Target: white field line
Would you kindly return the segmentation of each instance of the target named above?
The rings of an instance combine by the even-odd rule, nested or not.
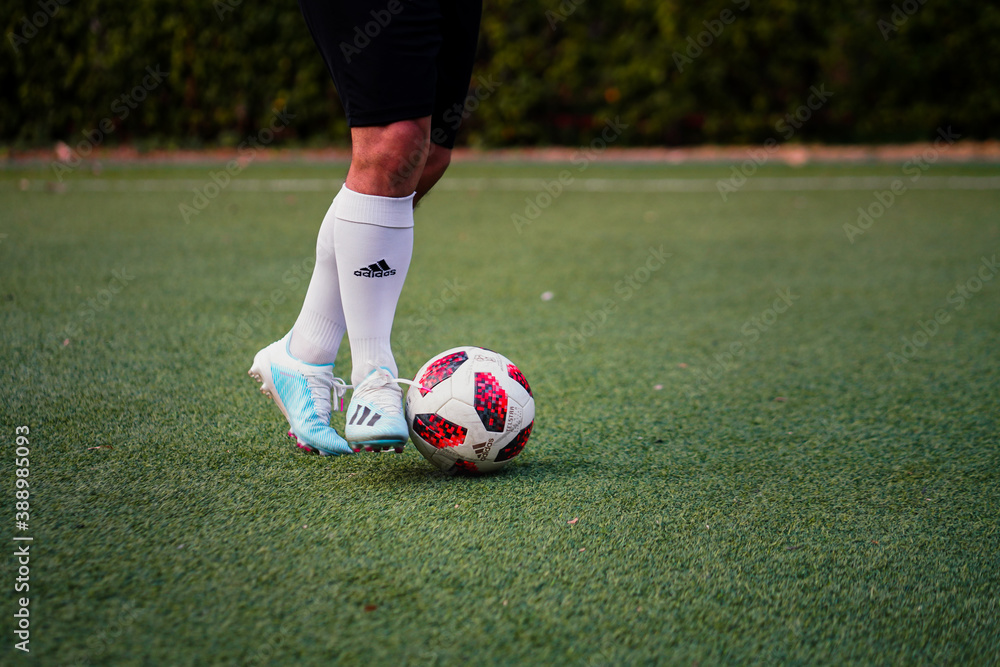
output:
[[[886,189],[895,181],[901,181],[908,190],[1000,190],[1000,176],[923,176],[914,181],[907,177],[879,176],[857,177],[749,177],[739,191],[803,192],[808,191],[856,191]],[[203,190],[206,186],[217,187],[210,179],[124,179],[83,178],[66,180],[63,184],[46,181],[0,181],[0,191],[26,189],[30,191],[143,193],[148,192],[171,192],[186,193]],[[727,179],[681,178],[641,179],[575,178],[570,183],[561,185],[565,191],[623,193],[651,193],[664,192],[679,193],[716,192],[719,182],[729,183]],[[224,189],[241,192],[336,192],[344,182],[338,179],[301,178],[291,179],[255,179],[234,177]],[[437,190],[531,192],[544,191],[546,184],[558,183],[558,177],[548,178],[482,178],[446,177],[435,186]]]

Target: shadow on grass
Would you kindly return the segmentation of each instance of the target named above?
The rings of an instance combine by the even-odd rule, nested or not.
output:
[[[481,486],[485,488],[512,484],[523,485],[584,476],[605,475],[609,472],[607,465],[595,460],[558,461],[544,458],[534,458],[523,461],[515,461],[497,472],[482,474],[470,474],[461,472],[454,474],[449,474],[436,469],[424,460],[412,457],[398,462],[390,468],[367,471],[357,471],[361,475],[370,474],[377,475],[389,483],[419,487],[431,484],[452,484],[461,487],[470,487]]]
[[[424,460],[411,459],[406,461],[406,465],[398,465],[389,470],[382,470],[381,473],[389,482],[419,486],[445,483],[463,485],[490,485],[499,483],[520,482],[539,479],[546,476],[546,467],[539,462],[520,462],[514,463],[496,472],[484,474],[471,474],[462,472],[451,474],[440,471]]]

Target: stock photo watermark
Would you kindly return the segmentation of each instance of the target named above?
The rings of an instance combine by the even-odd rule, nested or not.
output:
[[[17,27],[17,31],[7,33],[8,41],[16,54],[20,55],[20,48],[36,36],[41,29],[48,25],[50,21],[60,10],[72,0],[39,0],[37,4],[39,11],[23,16]]]
[[[524,209],[519,213],[511,213],[511,220],[515,229],[519,234],[523,233],[525,227],[529,226],[565,192],[567,188],[575,182],[576,177],[570,169],[562,169],[555,179],[543,182],[541,190],[534,195],[526,197]],[[629,126],[617,116],[613,120],[607,119],[600,135],[591,141],[589,146],[576,150],[570,160],[577,173],[583,173],[613,143],[618,139]]]
[[[952,314],[961,311],[984,288],[985,284],[993,280],[1000,271],[997,255],[993,253],[991,257],[982,256],[978,268],[974,274],[963,282],[957,283],[954,289],[950,291],[946,297],[946,302],[951,306],[950,310],[946,308],[939,308],[927,319],[920,318],[909,335],[900,336],[901,344],[898,351],[887,352],[886,358],[895,373],[900,370],[917,356],[941,330],[943,326],[952,320]]]
[[[264,148],[275,140],[276,136],[282,132],[296,116],[285,109],[280,110],[272,109],[272,118],[268,126],[261,129],[254,135],[247,136],[237,147],[237,156],[227,162],[224,168],[210,173],[208,182],[193,189],[194,195],[189,203],[183,202],[179,203],[179,212],[185,223],[190,224],[192,218],[204,211],[221,192],[227,188],[234,178],[244,171],[256,157],[258,150]]]
[[[494,80],[490,74],[487,78],[477,76],[478,84],[474,90],[468,94],[463,102],[455,104],[443,112],[442,119],[450,129],[457,130],[463,121],[473,114],[486,99],[493,95],[502,82]],[[391,182],[395,185],[399,185],[411,177],[413,173],[424,165],[427,157],[425,143],[421,140],[416,140],[413,145],[413,149],[407,154],[403,162],[391,177]],[[434,145],[445,144],[448,134],[444,128],[439,126],[433,129],[431,133],[432,150]]]
[[[16,610],[13,615],[15,628],[13,634],[21,642],[15,642],[15,648],[26,653],[30,653],[31,616],[30,605],[30,589],[31,555],[30,548],[34,538],[29,534],[30,508],[30,428],[26,425],[19,425],[14,428],[14,528],[21,533],[13,537],[16,547],[14,554],[16,561],[16,567],[13,591],[24,596],[16,598]]]
[[[463,121],[469,118],[479,107],[481,103],[493,95],[503,82],[494,80],[493,75],[488,75],[485,79],[482,75],[476,77],[477,85],[474,91],[469,93],[463,103],[457,103],[442,113],[442,120],[453,130],[457,130]],[[445,134],[442,128],[436,128],[432,136],[432,140],[440,143],[444,141]]]
[[[873,192],[873,201],[866,206],[860,206],[857,210],[858,216],[855,224],[845,223],[843,229],[850,243],[854,244],[857,238],[865,234],[874,224],[879,219],[908,191],[907,182],[900,178],[895,178],[888,189]],[[916,183],[931,166],[937,162],[943,152],[947,151],[961,136],[950,127],[946,129],[940,128],[932,146],[926,149],[920,154],[904,163],[902,173],[909,177],[909,183]]]
[[[565,22],[586,0],[563,0],[556,9],[552,9],[546,10],[545,16],[551,30],[555,31],[560,23]]]
[[[727,26],[735,22],[737,16],[732,9],[726,8],[719,13],[718,17],[702,21],[706,29],[695,35],[688,35],[686,39],[687,45],[683,53],[674,50],[673,57],[674,63],[680,73],[684,73],[684,67],[690,65],[708,49],[722,33]],[[731,0],[741,13],[750,7],[750,0]]]
[[[276,307],[285,302],[289,295],[289,291],[294,290],[301,284],[309,281],[316,263],[315,255],[311,255],[294,264],[282,274],[281,280],[284,287],[275,289],[268,293],[265,299],[256,305],[245,315],[239,319],[231,332],[224,332],[224,336],[228,337],[234,343],[247,341],[254,335],[257,330],[271,319]]]
[[[715,354],[711,364],[705,369],[695,369],[695,374],[700,378],[699,392],[706,390],[708,386],[718,381],[725,375],[738,368],[737,360],[743,357],[765,334],[773,329],[782,314],[786,313],[801,296],[792,294],[791,288],[775,289],[776,297],[770,306],[757,315],[746,320],[740,327],[740,336],[723,347],[723,352]]]
[[[304,620],[320,617],[327,612],[326,605],[322,602],[316,602],[283,618],[277,628],[265,632],[259,644],[249,649],[245,656],[237,663],[246,667],[252,667],[260,665],[267,666],[289,661],[288,651],[294,652],[296,632],[305,626]]]
[[[412,315],[405,319],[403,332],[399,337],[399,344],[404,348],[410,344],[416,332],[432,327],[448,307],[455,304],[469,287],[462,284],[458,278],[444,280],[442,288],[437,296],[428,301],[419,311],[420,315]]]
[[[260,645],[251,650],[241,663],[249,667],[259,665],[268,665],[273,664],[276,654],[289,644],[289,636],[290,632],[293,628],[288,626],[283,623],[275,633],[269,633],[266,640]]]
[[[220,21],[224,20],[227,15],[235,11],[236,7],[242,4],[242,0],[214,0],[213,5],[214,8]]]
[[[115,132],[119,123],[123,121],[169,76],[169,72],[162,71],[159,64],[145,67],[146,74],[139,83],[113,100],[109,107],[113,115],[101,119],[93,129],[82,130],[83,138],[73,147],[64,146],[58,160],[51,162],[51,167],[58,181],[62,182],[64,176],[78,167],[107,137]]]
[[[614,296],[605,300],[600,307],[587,313],[585,321],[573,328],[564,342],[556,343],[556,351],[564,361],[581,351],[588,340],[601,331],[619,309],[622,303],[630,301],[650,280],[654,274],[662,268],[673,254],[665,252],[662,245],[658,247],[650,247],[643,263],[617,281],[614,286]]]
[[[926,4],[927,0],[905,0],[903,3],[892,5],[892,11],[888,19],[879,19],[876,24],[884,40],[888,41],[894,33],[898,33],[900,29],[912,16],[916,14],[923,5]]]
[[[88,667],[103,664],[101,660],[112,646],[116,642],[133,626],[145,612],[144,608],[140,608],[131,600],[124,604],[122,609],[113,620],[101,626],[99,630],[88,637],[86,644],[87,653],[71,663],[72,667]]]
[[[107,282],[106,286],[98,291],[96,295],[88,299],[78,307],[74,321],[66,324],[57,335],[57,338],[64,341],[80,337],[84,331],[84,327],[93,323],[98,315],[108,310],[117,295],[121,292],[135,279],[135,275],[130,273],[128,268],[123,268],[111,271],[112,276]]]
[[[739,191],[764,163],[765,164],[782,143],[774,137],[770,137],[762,144],[762,148],[754,150],[746,150],[749,158],[738,165],[732,165],[729,179],[721,179],[716,182],[716,188],[723,202],[727,202],[729,194]],[[820,84],[818,88],[814,85],[810,87],[810,94],[806,101],[793,112],[787,114],[776,122],[774,128],[781,136],[783,141],[787,141],[812,118],[814,113],[822,108],[834,94],[826,89],[824,84]]]
[[[367,22],[362,26],[354,26],[353,39],[351,43],[342,41],[339,46],[347,64],[351,63],[353,57],[362,53],[365,48],[371,44],[372,40],[376,39],[391,22],[394,17],[403,11],[404,5],[400,0],[390,0],[384,9],[370,11],[373,20]]]

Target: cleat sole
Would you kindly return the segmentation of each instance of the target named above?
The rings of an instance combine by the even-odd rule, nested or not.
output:
[[[358,449],[353,450],[356,452],[361,452],[361,451],[377,453],[394,453],[399,454],[403,453],[405,447],[395,442],[391,444],[367,444]]]
[[[361,442],[356,441],[350,444],[356,447],[384,449],[387,448],[400,448],[404,447],[408,439],[377,439],[379,440],[359,441]]]

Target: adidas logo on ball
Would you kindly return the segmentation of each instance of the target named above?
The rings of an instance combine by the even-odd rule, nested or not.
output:
[[[385,259],[382,259],[377,262],[361,268],[354,272],[354,276],[375,278],[396,275],[396,270],[391,268],[387,263]]]
[[[487,442],[480,443],[472,445],[474,452],[479,460],[485,461],[494,442],[494,438],[489,438]]]

